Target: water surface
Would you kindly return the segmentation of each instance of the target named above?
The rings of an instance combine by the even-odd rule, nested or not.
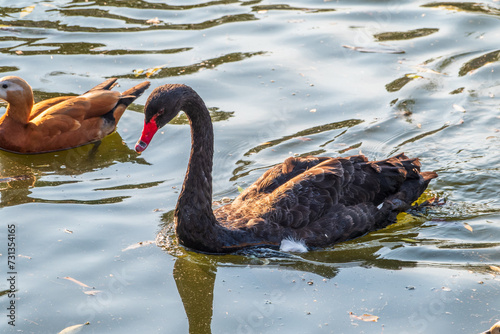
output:
[[[142,108],[151,89],[127,110],[116,132],[97,146],[90,145],[63,152],[29,156],[0,152],[0,238],[7,240],[7,224],[16,224],[17,258],[16,328],[9,327],[5,315],[0,323],[1,332],[56,333],[68,326],[90,322],[81,333],[443,333],[479,333],[500,319],[499,295],[500,235],[500,161],[499,62],[499,4],[495,1],[434,2],[430,1],[167,1],[54,1],[18,1],[0,6],[0,73],[21,76],[33,86],[36,100],[85,91],[109,77],[118,77],[122,90],[149,79],[154,87],[167,83],[188,83],[204,98],[212,113],[215,134],[214,199],[234,198],[266,169],[292,155],[347,156],[361,152],[376,160],[400,152],[419,157],[425,169],[439,172],[425,196],[446,198],[446,205],[423,212],[420,216],[403,215],[397,224],[352,241],[302,255],[256,257],[252,255],[211,256],[188,252],[171,241],[171,217],[184,176],[190,145],[189,126],[184,116],[165,127],[142,156],[132,151],[143,124]],[[8,285],[2,278],[0,297],[5,314]],[[2,273],[6,273],[6,246],[0,250]],[[377,323],[359,320],[364,313],[379,317]],[[63,277],[71,277],[89,286],[84,287]]]

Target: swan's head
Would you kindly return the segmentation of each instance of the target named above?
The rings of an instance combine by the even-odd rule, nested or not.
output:
[[[148,98],[144,108],[145,118],[144,126],[141,137],[136,144],[135,150],[140,153],[146,149],[158,129],[164,126],[178,114],[182,108],[186,106],[193,97],[200,98],[193,89],[185,85],[179,84],[168,84],[156,88]]]

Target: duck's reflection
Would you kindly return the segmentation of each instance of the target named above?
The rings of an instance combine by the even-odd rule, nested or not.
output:
[[[119,162],[131,162],[142,164],[149,164],[133,150],[124,145],[121,136],[115,132],[101,141],[91,144],[78,147],[73,149],[48,153],[27,155],[12,153],[0,150],[0,207],[11,206],[33,202],[45,202],[50,201],[32,197],[32,187],[56,186],[62,184],[79,182],[74,179],[74,176],[108,167]],[[43,179],[48,175],[68,176],[55,181]]]

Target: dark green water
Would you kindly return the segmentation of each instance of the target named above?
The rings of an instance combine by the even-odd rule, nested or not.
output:
[[[353,155],[360,151],[376,160],[398,152],[420,157],[425,169],[439,172],[427,195],[445,197],[447,205],[426,212],[420,217],[404,216],[396,225],[335,247],[292,257],[212,256],[190,253],[170,242],[171,213],[184,177],[190,144],[189,129],[184,117],[165,127],[142,156],[132,151],[143,124],[142,108],[151,89],[126,112],[116,133],[105,139],[99,147],[87,146],[64,152],[27,157],[0,151],[0,273],[0,333],[57,333],[68,326],[90,322],[80,333],[479,333],[500,319],[500,256],[500,138],[499,77],[500,3],[496,1],[471,2],[381,1],[168,1],[55,1],[4,1],[0,8],[0,73],[21,76],[33,86],[36,100],[62,95],[82,93],[109,77],[118,77],[122,91],[148,78],[154,87],[167,83],[186,83],[199,92],[213,112],[215,136],[214,199],[233,198],[261,175],[262,171],[292,155]],[[16,299],[8,298],[7,225],[16,226]],[[15,299],[16,327],[9,326],[6,307]],[[349,314],[378,316],[378,322],[365,322]],[[71,277],[91,287],[87,289],[63,277]],[[159,246],[148,243],[158,237]]]

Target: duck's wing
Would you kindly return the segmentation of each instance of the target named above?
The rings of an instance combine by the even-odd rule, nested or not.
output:
[[[29,119],[30,121],[51,107],[70,99],[73,99],[77,96],[62,96],[53,98],[41,101],[35,104],[32,109]],[[105,90],[110,90],[117,85],[117,78],[110,78],[86,92],[85,94],[92,92],[100,91]]]
[[[45,111],[49,108],[64,101],[75,97],[73,96],[62,96],[60,97],[52,98],[42,101],[39,102],[33,105],[32,111],[31,111],[29,119],[30,121]]]
[[[120,92],[114,91],[97,90],[99,91],[92,91],[83,95],[67,99],[59,103],[52,106],[41,113],[30,121],[36,127],[38,132],[51,136],[65,132],[79,129],[83,121],[95,117],[102,116],[115,108],[121,96]]]
[[[94,87],[85,93],[85,94],[93,91],[104,90],[110,90],[117,85],[116,80],[117,82],[117,78],[110,78],[108,79],[102,83]]]

